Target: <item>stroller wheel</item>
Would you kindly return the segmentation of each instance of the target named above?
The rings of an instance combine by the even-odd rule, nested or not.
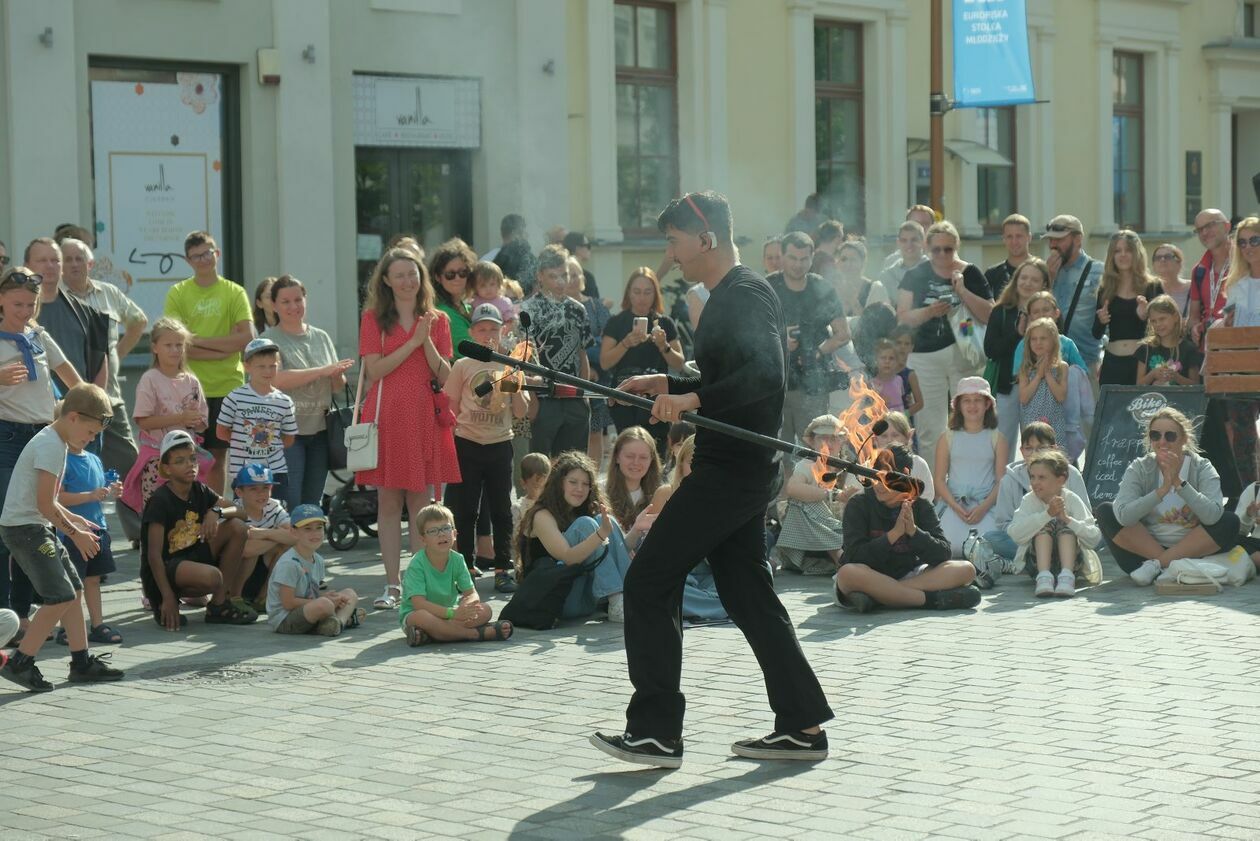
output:
[[[370,537],[374,538],[378,537],[376,525],[374,521],[359,521],[357,524],[358,529],[362,531]]]
[[[328,540],[333,547],[341,551],[348,551],[356,545],[359,539],[358,529],[350,519],[338,518],[333,520],[329,527]]]

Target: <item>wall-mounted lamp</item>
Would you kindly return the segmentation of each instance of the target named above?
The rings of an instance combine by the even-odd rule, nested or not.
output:
[[[554,75],[555,71],[555,62],[553,59],[549,59],[542,65],[542,72],[547,75]]]
[[[51,48],[53,45],[53,28],[50,26],[44,29],[42,33],[39,34],[38,39],[40,43],[46,47]]]
[[[315,55],[315,48],[314,44],[308,44],[301,54],[303,59],[308,63],[314,64],[316,60]]]

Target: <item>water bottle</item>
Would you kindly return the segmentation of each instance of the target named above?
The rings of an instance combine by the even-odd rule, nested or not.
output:
[[[106,486],[109,486],[119,481],[120,475],[118,471],[114,469],[107,469],[104,474]]]
[[[104,474],[106,488],[111,488],[113,484],[119,481],[120,473],[114,469],[107,469]],[[113,513],[114,509],[113,501],[115,496],[111,491],[107,496],[103,508],[104,513]]]

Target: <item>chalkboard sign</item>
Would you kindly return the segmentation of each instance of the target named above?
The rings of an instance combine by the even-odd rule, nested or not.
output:
[[[1207,401],[1202,386],[1179,386],[1159,387],[1119,385],[1102,385],[1086,454],[1084,478],[1092,505],[1114,500],[1128,465],[1146,454],[1145,438],[1148,419],[1158,410],[1168,406],[1178,409],[1196,423],[1196,432],[1202,440],[1201,425],[1206,415]]]

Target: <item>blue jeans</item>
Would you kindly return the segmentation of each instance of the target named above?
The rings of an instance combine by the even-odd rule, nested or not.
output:
[[[701,561],[688,575],[683,589],[682,608],[682,616],[687,619],[716,620],[729,618],[719,596],[712,570],[707,561]]]
[[[1014,541],[1010,538],[1005,529],[996,529],[983,533],[982,538],[989,543],[995,554],[1007,560],[1013,561],[1018,548]]]
[[[295,436],[293,445],[284,449],[288,473],[287,493],[284,499],[287,508],[291,511],[299,504],[311,504],[320,505],[328,472],[329,454],[327,431]]]
[[[631,562],[619,527],[614,525],[607,549],[607,555],[589,571],[576,578],[562,611],[562,618],[568,619],[583,618],[591,615],[597,610],[600,600],[623,590],[625,576]],[[570,546],[576,545],[596,531],[599,525],[594,518],[583,516],[574,521],[565,532],[565,537]],[[593,563],[604,551],[602,547],[583,560],[583,564]]]
[[[13,469],[24,447],[44,425],[40,424],[36,425],[0,420],[0,508],[3,507],[5,494],[12,477]],[[0,609],[9,609],[11,591],[10,552],[0,539]],[[24,586],[23,590],[30,590],[29,583],[19,569],[18,574]]]

